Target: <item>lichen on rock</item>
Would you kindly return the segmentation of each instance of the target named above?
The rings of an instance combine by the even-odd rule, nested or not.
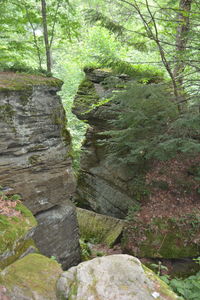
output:
[[[10,297],[7,299],[22,300],[20,299],[29,300],[33,300],[37,299],[42,300],[56,300],[56,282],[58,278],[62,271],[60,265],[54,260],[46,257],[39,254],[30,254],[25,257],[17,261],[5,269],[0,273],[0,286],[4,286],[4,296]]]
[[[110,217],[105,215],[98,214],[94,212],[87,210],[79,208],[77,208],[77,216],[80,232],[80,234],[81,238],[87,241],[94,240],[96,244],[97,243],[101,243],[105,244],[109,246],[113,246],[119,236],[121,235],[126,222],[119,219]]]
[[[90,299],[107,300],[150,300],[154,299],[165,300],[176,300],[181,299],[163,282],[152,272],[146,269],[144,270],[139,260],[134,257],[126,255],[112,255],[91,260],[80,264],[76,267],[70,269],[62,274],[57,283],[57,295],[59,300],[86,300]]]

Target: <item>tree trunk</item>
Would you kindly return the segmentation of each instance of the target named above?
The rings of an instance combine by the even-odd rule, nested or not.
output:
[[[183,88],[183,84],[185,65],[184,61],[183,56],[186,52],[186,48],[188,39],[188,35],[190,30],[190,14],[192,2],[194,0],[180,0],[179,5],[179,10],[177,19],[179,23],[177,27],[176,44],[176,54],[177,52],[176,58],[175,56],[176,61],[173,73],[176,80],[181,91]]]
[[[51,57],[50,48],[48,32],[47,22],[46,13],[46,0],[41,0],[42,10],[42,17],[43,31],[44,43],[45,41],[46,56],[47,70],[50,74],[51,72]]]

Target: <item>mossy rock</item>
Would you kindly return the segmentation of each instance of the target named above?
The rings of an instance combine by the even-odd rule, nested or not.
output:
[[[86,78],[80,83],[79,88],[76,96],[74,102],[73,106],[73,110],[76,111],[77,114],[84,114],[93,107],[91,106],[98,103],[100,99],[97,93],[93,82]]]
[[[4,121],[8,124],[11,124],[12,123],[12,119],[15,113],[12,106],[8,103],[7,104],[1,105],[0,106],[0,119]]]
[[[44,85],[54,87],[60,89],[63,83],[62,81],[56,78],[37,75],[32,75],[24,73],[4,72],[0,72],[0,91],[4,91],[4,92],[8,91],[27,90],[31,90],[33,86],[37,86]],[[24,105],[26,104],[27,99],[26,95],[22,95],[26,96],[21,99]]]
[[[122,247],[124,251],[130,254],[134,255],[138,257],[154,258],[158,258],[177,259],[187,257],[195,257],[199,256],[199,252],[200,242],[199,238],[200,222],[200,217],[197,213],[192,215],[189,215],[182,218],[154,218],[151,222],[147,224],[140,221],[136,221],[129,224],[124,232],[122,242]]]
[[[80,232],[81,239],[88,241],[92,241],[96,243],[102,243],[111,246],[113,245],[121,234],[126,222],[119,219],[99,214],[96,213],[85,209],[77,208],[77,216]]]
[[[13,216],[15,217],[11,217],[0,215],[0,269],[4,268],[15,261],[30,249],[34,250],[35,246],[34,242],[32,239],[32,234],[37,224],[36,220],[32,214],[24,205],[20,203],[14,208],[22,213],[19,217]]]
[[[0,285],[4,286],[6,290],[5,295],[13,299],[18,300],[25,299],[30,300],[34,299],[55,300],[56,298],[56,282],[59,276],[62,272],[61,266],[54,260],[39,254],[30,254],[25,257],[17,261],[3,270],[0,274]]]
[[[168,299],[175,300],[173,299],[180,300],[184,300],[183,298],[176,295],[167,284],[156,275],[153,271],[146,267],[147,266],[142,265],[142,267],[144,271],[147,278],[153,282],[157,289],[156,291],[160,296],[156,299],[160,299],[160,297],[163,297],[164,299]]]

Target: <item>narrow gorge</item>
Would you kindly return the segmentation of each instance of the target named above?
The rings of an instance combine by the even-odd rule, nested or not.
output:
[[[153,160],[145,164],[139,165],[132,163],[120,164],[119,160],[126,159],[126,153],[115,162],[110,159],[109,138],[112,131],[116,129],[113,121],[117,120],[120,109],[119,102],[115,100],[114,95],[125,90],[130,85],[135,82],[134,78],[124,74],[119,74],[111,70],[86,68],[84,80],[80,84],[73,103],[73,112],[79,119],[88,123],[85,139],[82,146],[79,171],[77,176],[72,167],[72,146],[71,137],[66,127],[67,121],[61,99],[58,95],[63,83],[55,78],[9,72],[0,72],[0,234],[0,299],[11,300],[71,300],[106,299],[147,300],[156,299],[165,300],[184,299],[179,297],[145,265],[153,269],[159,276],[157,267],[166,265],[171,276],[189,276],[200,270],[198,265],[192,260],[199,257],[200,249],[199,195],[198,168],[200,161],[199,155],[188,157],[183,155],[166,161]],[[154,78],[145,85],[158,87],[161,79]]]

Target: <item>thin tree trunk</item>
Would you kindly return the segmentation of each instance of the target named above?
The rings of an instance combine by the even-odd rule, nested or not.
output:
[[[185,65],[183,58],[183,56],[185,53],[188,40],[188,36],[190,29],[190,14],[192,2],[194,0],[180,0],[179,5],[179,10],[177,19],[179,22],[179,24],[177,28],[176,43],[176,52],[177,54],[175,58],[176,62],[173,73],[176,80],[179,86],[180,91],[181,90],[183,89],[183,85]]]
[[[46,56],[47,70],[50,74],[51,72],[51,57],[50,48],[48,32],[47,22],[46,11],[46,2],[45,0],[41,0],[42,8],[42,17],[43,31],[44,43],[45,41]]]
[[[34,44],[37,52],[39,67],[40,70],[42,70],[42,62],[40,49],[38,43],[36,34],[35,29],[30,17],[28,9],[25,3],[24,4],[26,11],[26,15],[30,25],[31,26],[34,40]]]

